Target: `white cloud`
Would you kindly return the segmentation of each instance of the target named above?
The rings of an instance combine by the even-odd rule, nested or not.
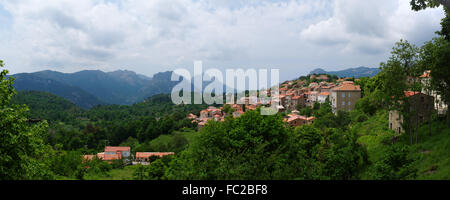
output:
[[[300,35],[303,40],[311,42],[321,46],[334,48],[336,52],[347,54],[360,54],[375,55],[388,53],[394,43],[403,38],[420,45],[426,40],[430,40],[435,31],[439,29],[439,22],[443,15],[441,9],[430,9],[419,12],[414,12],[410,10],[409,1],[405,0],[399,0],[395,1],[389,0],[367,0],[363,1],[357,0],[343,0],[335,2],[334,12],[333,16],[327,19],[311,25],[306,29],[302,31]]]
[[[276,67],[281,69],[282,78],[289,78],[310,71],[312,67],[332,68],[364,65],[375,67],[386,58],[393,43],[401,38],[420,43],[431,38],[434,32],[439,29],[439,20],[443,17],[441,9],[431,9],[419,12],[411,11],[407,0],[338,0],[276,0],[266,1],[254,0],[250,1],[238,0],[151,0],[28,0],[18,1],[0,0],[0,5],[12,17],[11,26],[7,29],[0,29],[0,54],[13,73],[50,69],[69,72],[85,69],[100,69],[109,71],[124,68],[149,75],[161,71],[182,67],[191,67],[193,60],[203,60],[208,67]]]

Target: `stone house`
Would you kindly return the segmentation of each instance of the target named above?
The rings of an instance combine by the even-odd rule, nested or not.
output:
[[[410,111],[416,111],[411,118],[409,123],[413,125],[417,123],[422,123],[429,120],[434,109],[433,105],[434,99],[432,96],[417,92],[405,91],[405,96],[409,99],[410,107]],[[393,110],[389,112],[389,128],[397,133],[404,133],[403,125],[404,121],[404,117],[397,110]]]

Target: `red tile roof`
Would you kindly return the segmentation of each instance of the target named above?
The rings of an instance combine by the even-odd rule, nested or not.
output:
[[[318,95],[322,96],[329,96],[330,93],[328,92],[323,92]]]
[[[110,152],[125,151],[130,151],[131,148],[129,147],[118,147],[110,146],[106,146],[105,148],[105,152]]]
[[[359,85],[348,84],[345,84],[332,88],[332,91],[361,91],[361,89]]]
[[[405,96],[408,97],[413,96],[417,94],[420,94],[420,92],[408,91],[404,91]]]
[[[176,153],[172,152],[136,152],[136,158],[149,158],[154,156],[161,157],[169,155],[173,155]]]
[[[120,153],[112,154],[107,154],[104,152],[101,153],[99,153],[98,152],[97,157],[100,159],[108,161],[114,160],[118,160],[121,159],[121,155]]]

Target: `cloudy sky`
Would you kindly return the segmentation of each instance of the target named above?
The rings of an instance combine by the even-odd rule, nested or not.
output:
[[[97,69],[108,71],[123,69],[131,70],[150,76],[157,72],[171,70],[182,67],[192,69],[194,60],[202,60],[205,68],[278,68],[283,79],[293,78],[306,73],[317,67],[332,70],[361,66],[378,67],[379,63],[386,60],[394,43],[402,38],[406,39],[418,45],[432,38],[439,27],[443,12],[441,8],[417,12],[411,11],[408,0],[213,0],[19,0],[0,0],[0,57],[12,73],[31,72],[49,69],[64,72],[73,72],[88,69]]]

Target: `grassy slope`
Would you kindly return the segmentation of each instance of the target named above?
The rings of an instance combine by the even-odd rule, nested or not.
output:
[[[423,124],[419,129],[419,140],[418,144],[413,144],[410,156],[416,158],[415,165],[418,170],[418,175],[417,179],[450,179],[450,128],[445,128],[444,124],[440,124],[439,132],[436,128],[436,123],[432,123],[432,136],[428,136],[429,130],[429,124]],[[352,128],[359,136],[358,142],[366,147],[370,162],[373,163],[381,159],[384,152],[391,142],[391,139],[394,133],[388,129],[388,113],[385,111],[381,111],[364,122],[355,124]],[[409,135],[404,134],[398,142],[409,144]],[[367,178],[364,171],[361,175],[362,180]]]
[[[436,123],[433,123],[431,131],[432,135],[429,137],[429,125],[424,125],[419,128],[419,143],[414,146],[414,154],[419,159],[415,162],[418,170],[418,179],[439,179],[450,180],[450,128],[446,127],[442,122],[439,126],[439,131],[437,131]]]
[[[353,131],[357,133],[359,137],[358,140],[359,143],[366,147],[369,157],[369,161],[373,163],[376,161],[380,160],[384,152],[387,148],[387,145],[383,141],[387,141],[394,136],[394,133],[388,129],[388,113],[385,111],[380,111],[375,115],[364,122],[355,124],[352,128]]]
[[[122,169],[113,169],[110,171],[109,171],[107,175],[98,175],[88,174],[83,177],[87,180],[133,180],[133,174],[135,170],[136,166],[127,166]]]
[[[183,131],[175,131],[173,134],[169,135],[161,135],[150,142],[150,144],[154,144],[158,143],[167,144],[171,142],[174,134],[180,134],[184,136],[188,141],[189,142],[191,141],[193,137],[197,134],[197,132],[192,130],[187,129]]]

